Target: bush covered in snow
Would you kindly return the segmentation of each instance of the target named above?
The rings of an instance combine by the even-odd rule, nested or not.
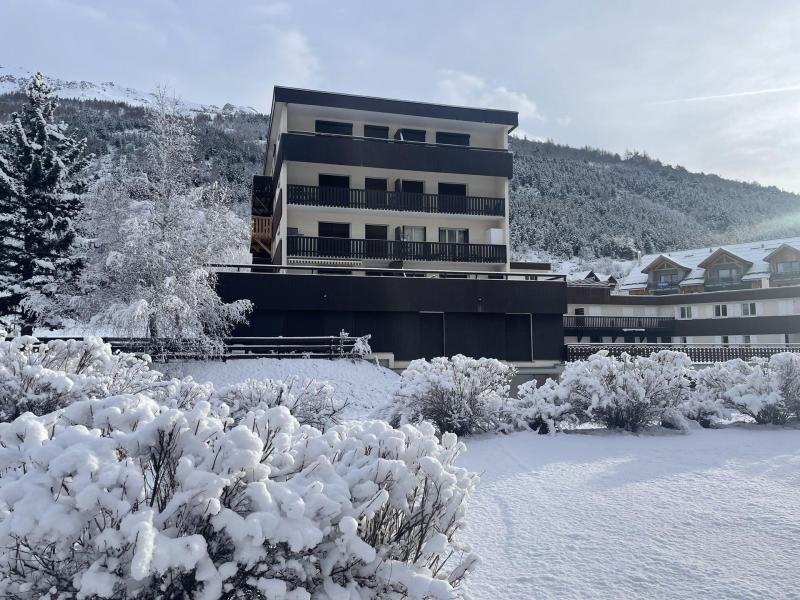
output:
[[[575,411],[572,404],[565,399],[565,389],[552,379],[547,379],[542,386],[538,386],[537,381],[533,380],[520,385],[517,392],[517,399],[509,403],[505,416],[506,422],[510,429],[530,429],[539,433],[554,433],[561,430],[567,429],[586,421],[588,417],[583,410]]]
[[[453,541],[454,533],[463,525],[465,503],[478,478],[453,464],[463,447],[451,433],[437,439],[433,426],[427,423],[395,429],[380,421],[352,423],[321,431],[298,423],[285,406],[257,405],[232,423],[224,408],[202,400],[182,409],[144,394],[127,394],[78,402],[40,418],[27,412],[12,422],[0,423],[0,596],[18,598],[245,598],[300,599],[320,598],[457,599],[459,584],[478,559]]]
[[[515,372],[513,368],[497,360],[484,358],[476,359],[460,355],[434,358],[430,361],[423,359],[412,361],[402,374],[392,409],[391,422],[396,425],[424,420],[432,421],[441,432],[451,432],[460,435],[494,430],[501,424],[503,412],[508,401],[511,380]]]
[[[148,361],[130,354],[112,352],[111,347],[100,339],[89,337],[83,340],[55,340],[43,343],[33,337],[25,336],[7,340],[0,339],[0,420],[8,421],[27,411],[41,415],[79,400],[150,390],[160,386],[161,374],[151,370]]]
[[[301,381],[294,376],[285,382],[271,379],[259,380],[249,379],[241,383],[223,388],[214,393],[214,400],[225,404],[230,407],[232,417],[236,419],[243,417],[249,411],[259,405],[268,407],[285,406],[301,424],[307,424],[323,430],[338,423],[342,410],[346,407],[346,403],[337,403],[334,399],[334,388],[327,383],[314,380]]]
[[[691,382],[686,374],[692,363],[686,354],[664,350],[647,357],[632,357],[624,353],[619,357],[608,356],[607,352],[601,351],[585,361],[577,361],[566,365],[561,377],[559,394],[569,403],[577,415],[583,412],[592,420],[613,428],[620,428],[635,432],[647,425],[659,422],[665,409],[676,407],[688,397]]]

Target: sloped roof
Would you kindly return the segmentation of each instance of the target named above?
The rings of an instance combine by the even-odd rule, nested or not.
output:
[[[659,254],[648,263],[646,265],[642,270],[643,273],[649,273],[650,269],[651,271],[655,265],[663,261],[668,262],[680,268],[688,271],[691,270],[691,267],[681,263],[680,261],[667,254]]]
[[[719,257],[723,255],[727,255],[747,265],[752,265],[752,261],[750,261],[745,258],[739,256],[725,247],[719,247],[702,261],[697,266],[704,269],[711,265]]]
[[[689,271],[688,275],[682,281],[680,285],[694,285],[702,283],[705,278],[705,270],[700,264],[707,264],[708,259],[716,252],[723,250],[731,254],[749,266],[742,279],[747,281],[769,276],[769,266],[765,260],[780,248],[786,246],[796,249],[800,249],[800,237],[771,240],[767,240],[745,243],[685,250],[643,256],[639,262],[619,284],[618,288],[623,291],[642,289],[646,288],[648,280],[647,269],[658,259],[665,258]]]
[[[787,243],[783,243],[764,257],[763,261],[768,261],[776,254],[782,250],[787,249],[792,250],[800,254],[800,244],[794,245]]]

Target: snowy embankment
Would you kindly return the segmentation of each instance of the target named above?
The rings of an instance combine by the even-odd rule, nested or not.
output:
[[[393,396],[399,377],[395,372],[366,361],[309,359],[266,359],[242,359],[225,361],[178,361],[156,367],[170,376],[181,377],[189,376],[201,383],[212,382],[217,389],[242,382],[248,379],[274,379],[286,381],[294,377],[301,381],[312,379],[329,383],[335,388],[334,399],[341,403],[348,402],[343,414],[344,418],[361,419],[379,415]]]
[[[635,435],[615,433],[539,436],[528,433],[465,439],[468,449],[458,463],[481,474],[481,483],[470,501],[464,537],[483,560],[467,584],[474,599],[569,598],[799,598],[796,576],[800,567],[800,430],[735,428],[699,431],[689,435]]]

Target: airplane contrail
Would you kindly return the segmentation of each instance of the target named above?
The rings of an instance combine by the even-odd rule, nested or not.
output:
[[[711,100],[725,99],[752,96],[780,93],[800,91],[800,84],[790,86],[747,91],[715,95],[700,96],[678,99],[667,100],[650,102],[651,105],[661,105],[681,103],[686,103],[699,102]]]

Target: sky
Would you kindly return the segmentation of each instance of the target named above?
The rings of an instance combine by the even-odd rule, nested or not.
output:
[[[388,97],[519,110],[519,134],[576,146],[588,145],[616,152],[642,150],[666,163],[800,192],[800,5],[797,1],[683,0],[616,1],[612,0],[509,1],[433,0],[352,0],[283,2],[279,0],[180,1],[172,0],[0,0],[0,65],[40,70],[56,78],[107,81],[147,91],[162,83],[186,100],[220,105],[229,102],[268,111],[274,84]]]

